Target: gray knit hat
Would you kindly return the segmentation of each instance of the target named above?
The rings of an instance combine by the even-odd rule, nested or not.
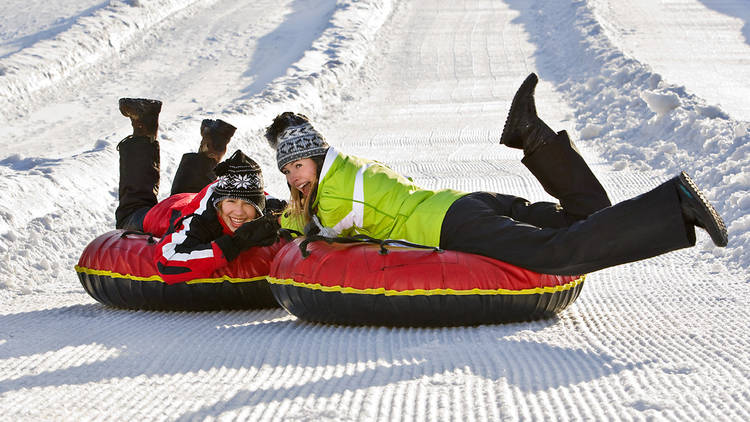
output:
[[[215,167],[214,172],[218,177],[211,200],[215,208],[221,200],[232,198],[239,199],[254,205],[261,215],[265,206],[264,184],[261,169],[259,165],[239,150],[237,150],[230,158],[220,163]]]
[[[306,116],[290,112],[286,112],[276,117],[274,123],[266,130],[266,136],[271,146],[277,151],[277,164],[280,171],[287,164],[296,160],[325,155],[329,147],[323,136],[318,132],[314,128],[309,122]]]

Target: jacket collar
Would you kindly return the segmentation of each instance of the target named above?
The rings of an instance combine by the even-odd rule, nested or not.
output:
[[[318,186],[325,177],[327,173],[330,169],[332,165],[336,158],[339,154],[334,147],[329,147],[324,160],[319,177],[318,182]]]

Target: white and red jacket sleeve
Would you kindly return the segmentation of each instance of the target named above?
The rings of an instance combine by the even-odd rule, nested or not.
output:
[[[231,232],[221,221],[213,205],[210,200],[213,193],[213,183],[202,190],[182,211],[183,218],[174,231],[163,236],[158,245],[154,257],[157,270],[168,285],[191,280],[209,277],[216,269],[226,266],[228,262],[222,250],[216,242],[220,238],[231,236]]]

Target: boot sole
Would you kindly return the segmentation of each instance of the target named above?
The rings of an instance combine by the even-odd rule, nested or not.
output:
[[[158,100],[131,98],[120,98],[118,102],[119,110],[125,117],[137,119],[141,118],[146,114],[153,114],[158,116],[161,110],[162,103]]]
[[[690,194],[697,198],[704,212],[710,217],[709,221],[704,222],[706,225],[705,229],[709,234],[716,246],[723,247],[728,244],[728,235],[725,223],[713,206],[708,201],[689,176],[685,172],[681,172],[679,177],[680,181],[688,190]]]
[[[529,83],[532,85],[532,92],[538,82],[538,77],[535,73],[531,73],[523,82],[517,91],[511,103],[511,106],[507,115],[501,136],[500,143],[512,148],[523,149],[523,143],[513,143],[508,141],[508,133],[512,130],[507,126],[511,120],[511,115],[520,95],[525,95],[528,90],[526,88]]]

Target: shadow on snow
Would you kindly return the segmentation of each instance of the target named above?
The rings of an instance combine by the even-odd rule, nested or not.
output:
[[[285,16],[285,20],[275,30],[260,38],[248,69],[242,76],[247,77],[255,77],[253,83],[242,90],[244,99],[249,98],[259,93],[273,80],[278,77],[283,76],[294,63],[298,62],[311,47],[315,40],[331,25],[330,20],[336,6],[335,0],[317,0],[313,2],[302,0],[296,0],[292,5],[292,12]]]
[[[331,396],[347,391],[421,379],[454,371],[463,371],[491,381],[503,380],[525,391],[539,391],[589,381],[646,364],[619,364],[614,357],[576,349],[554,346],[543,342],[508,338],[520,331],[539,331],[559,323],[556,319],[513,324],[447,328],[346,327],[299,322],[281,309],[222,312],[156,312],[120,310],[93,304],[64,307],[1,316],[0,361],[37,355],[50,368],[58,361],[62,367],[0,381],[0,393],[36,387],[84,384],[112,379],[128,379],[192,373],[224,368],[243,369],[249,374],[246,384],[268,385],[292,368],[336,367],[335,371],[346,373],[291,386],[251,388],[238,392],[232,397],[180,417],[186,420],[211,415],[238,408],[306,396]],[[104,347],[113,351],[112,356],[81,364],[83,359],[70,349],[55,359],[55,353],[65,348],[87,346]],[[68,336],[75,329],[80,335]]]
[[[750,9],[748,9],[746,2],[742,1],[728,2],[725,0],[699,0],[706,7],[722,14],[742,20],[744,23],[742,31],[746,44],[750,45],[750,25],[747,24],[750,22]]]
[[[13,39],[5,43],[7,47],[14,47],[7,49],[10,51],[0,55],[0,59],[10,56],[40,41],[53,38],[59,34],[69,29],[76,24],[79,18],[85,17],[91,15],[98,10],[108,6],[111,2],[107,0],[86,9],[73,16],[64,19],[60,19],[53,25],[47,29],[38,32]]]

